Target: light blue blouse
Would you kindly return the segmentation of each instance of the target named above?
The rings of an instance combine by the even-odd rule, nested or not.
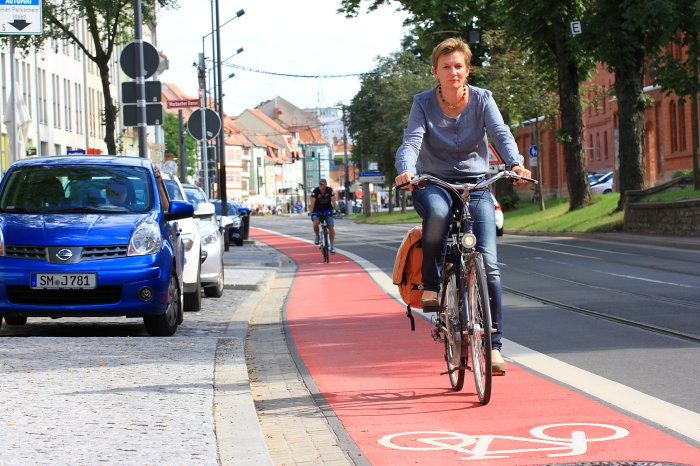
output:
[[[459,179],[484,175],[488,170],[488,136],[493,142],[497,151],[507,165],[516,162],[523,164],[523,158],[518,152],[517,145],[494,100],[491,92],[485,89],[469,86],[469,100],[465,109],[455,118],[447,117],[439,106],[434,88],[416,95],[410,112],[407,128],[404,133],[403,141],[396,154],[395,166],[399,174],[407,171],[417,175],[422,174],[430,174],[443,179]]]

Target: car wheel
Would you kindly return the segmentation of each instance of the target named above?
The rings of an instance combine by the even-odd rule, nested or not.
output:
[[[219,298],[223,296],[224,290],[224,270],[223,257],[221,263],[221,270],[219,276],[217,277],[217,281],[215,285],[204,286],[204,290],[205,296],[208,297]]]
[[[24,317],[18,316],[5,316],[4,318],[7,325],[25,325],[27,322],[27,318],[25,315]]]
[[[612,192],[612,190],[611,189],[607,189],[602,193],[604,194],[608,194]]]
[[[502,228],[497,228],[496,231],[497,236],[502,236],[504,233],[504,229]]]
[[[201,274],[201,264],[200,264],[197,276],[196,290],[192,292],[184,294],[184,311],[193,312],[201,311],[202,289],[200,276]]]
[[[150,336],[171,336],[176,332],[181,315],[181,307],[180,290],[178,280],[174,273],[171,275],[168,290],[168,301],[165,312],[161,315],[149,316],[144,316],[144,325],[147,332]]]
[[[242,246],[244,241],[242,238],[234,238],[233,241],[236,246]]]

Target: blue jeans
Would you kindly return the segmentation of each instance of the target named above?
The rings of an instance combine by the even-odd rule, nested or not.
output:
[[[445,189],[429,183],[424,189],[414,188],[412,195],[414,207],[423,220],[423,232],[422,243],[423,255],[422,276],[425,290],[439,291],[441,282],[440,272],[444,261],[448,230],[452,219],[452,199]],[[475,220],[473,230],[477,240],[476,250],[482,254],[486,272],[492,323],[495,333],[492,334],[492,348],[501,350],[502,320],[500,271],[497,260],[496,230],[494,205],[490,190],[487,188],[471,192],[469,208],[472,216]]]

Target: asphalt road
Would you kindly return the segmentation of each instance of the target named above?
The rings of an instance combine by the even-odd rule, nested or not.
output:
[[[700,252],[639,244],[629,244],[563,236],[534,236],[506,235],[499,239],[499,261],[502,265],[502,281],[504,288],[505,337],[509,340],[592,373],[694,412],[700,412],[700,401],[694,381],[700,380],[700,289]],[[346,220],[336,220],[336,247],[367,259],[390,277],[396,251],[403,235],[410,225],[375,225],[359,224]],[[313,239],[309,217],[304,215],[287,217],[253,217],[251,225],[309,240]]]

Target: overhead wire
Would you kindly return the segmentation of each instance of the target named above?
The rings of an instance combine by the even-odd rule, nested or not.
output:
[[[283,73],[268,71],[260,70],[239,65],[227,63],[222,63],[226,66],[232,67],[241,70],[258,73],[271,75],[288,77],[307,78],[312,78],[316,79],[321,78],[339,78],[361,76],[367,73],[366,72],[360,73],[337,74],[335,75],[309,75],[301,74]]]

